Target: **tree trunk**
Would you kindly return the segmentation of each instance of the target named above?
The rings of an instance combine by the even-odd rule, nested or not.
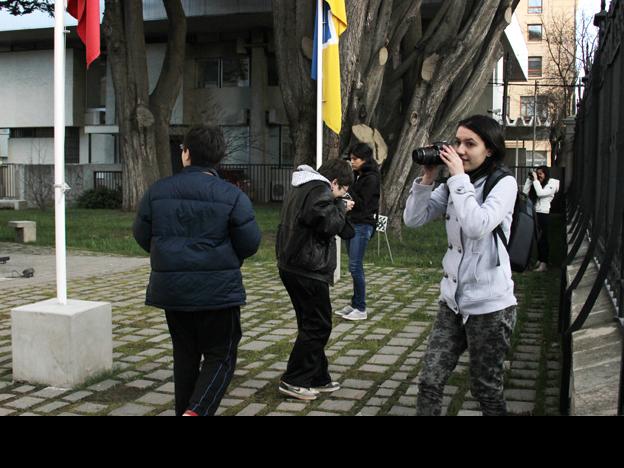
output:
[[[419,169],[413,166],[411,156],[413,150],[430,142],[433,136],[450,137],[458,120],[465,117],[485,88],[496,61],[502,56],[501,37],[519,0],[444,0],[434,17],[425,24],[421,14],[422,1],[368,0],[347,0],[349,27],[341,40],[343,111],[343,131],[339,138],[326,138],[326,153],[332,155],[344,151],[352,141],[351,129],[354,125],[363,124],[378,129],[389,144],[389,157],[384,166],[382,214],[389,215],[395,232],[400,229],[404,202],[412,181]],[[306,132],[304,126],[309,126],[307,139],[295,138],[295,145],[314,143],[314,121],[301,119],[302,113],[314,108],[314,92],[309,75],[310,62],[294,44],[301,44],[302,37],[313,37],[313,6],[309,0],[273,0],[277,53],[284,99],[290,121],[297,134]],[[313,146],[295,149],[302,159],[313,160]]]
[[[115,91],[120,153],[123,169],[123,209],[129,211],[135,210],[147,188],[162,176],[171,174],[171,160],[169,140],[169,127],[171,114],[182,85],[186,31],[186,21],[180,0],[164,0],[169,19],[170,30],[167,51],[159,81],[151,97],[149,93],[148,71],[143,16],[143,5],[141,0],[106,0],[104,30]]]
[[[180,0],[163,0],[168,18],[168,40],[165,58],[159,80],[150,98],[150,106],[155,118],[155,132],[157,157],[160,177],[166,177],[172,175],[172,167],[169,131],[174,107],[179,96],[183,84],[187,29],[187,22],[185,13]]]
[[[292,139],[295,147],[295,165],[306,164],[314,165],[316,150],[316,89],[315,84],[311,78],[311,62],[304,56],[303,47],[304,39],[308,39],[314,35],[315,2],[308,0],[273,0],[273,10],[277,61],[281,87],[285,109],[290,123]]]
[[[135,210],[145,190],[159,178],[154,133],[154,118],[149,108],[147,61],[144,36],[142,0],[106,0],[104,28],[115,91],[120,153],[123,169],[123,208],[128,211]]]

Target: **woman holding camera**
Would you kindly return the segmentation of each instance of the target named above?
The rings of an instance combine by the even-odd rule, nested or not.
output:
[[[529,177],[524,187],[523,192],[534,202],[537,215],[538,227],[538,263],[534,272],[547,272],[550,253],[550,249],[548,237],[549,233],[551,205],[560,188],[560,181],[551,178],[549,167],[543,166],[536,169]]]
[[[366,299],[366,283],[364,267],[364,259],[368,245],[375,232],[380,201],[381,181],[379,166],[374,158],[374,153],[370,146],[365,144],[359,144],[351,149],[350,154],[351,163],[355,176],[355,181],[348,194],[356,204],[348,217],[355,227],[355,237],[347,242],[347,249],[349,257],[349,270],[353,278],[354,290],[351,305],[336,313],[338,315],[349,321],[364,321],[368,319]]]
[[[448,241],[448,251],[443,261],[444,275],[441,285],[440,310],[431,335],[420,378],[417,408],[419,415],[440,415],[444,388],[463,353],[468,349],[470,357],[471,393],[480,403],[483,413],[488,416],[504,416],[507,412],[504,394],[504,363],[509,350],[516,321],[516,301],[508,252],[494,232],[501,225],[505,236],[509,238],[518,188],[514,177],[507,177],[501,180],[484,201],[483,191],[489,175],[503,162],[505,155],[505,140],[501,126],[491,118],[484,116],[474,116],[459,123],[454,147],[444,146],[440,153],[441,162],[449,168],[450,176],[446,184],[434,189],[438,166],[424,166],[422,178],[415,180],[404,214],[404,221],[408,227],[416,228],[445,216]]]

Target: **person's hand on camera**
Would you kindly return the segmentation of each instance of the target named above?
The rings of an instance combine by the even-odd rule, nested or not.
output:
[[[435,181],[438,177],[439,167],[437,166],[423,166],[422,172],[421,174],[422,178],[421,183],[423,185],[434,185]]]
[[[440,153],[443,161],[449,169],[450,175],[452,177],[459,175],[465,174],[464,165],[463,161],[458,154],[455,148],[450,146],[445,145],[443,150]]]
[[[352,200],[344,200],[346,208],[347,213],[348,212],[352,211],[355,205],[355,202]]]
[[[532,172],[531,176],[531,180],[533,181],[537,181],[538,180],[538,176],[536,172]]]

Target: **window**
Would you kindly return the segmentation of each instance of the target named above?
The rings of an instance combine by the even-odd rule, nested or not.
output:
[[[529,78],[538,78],[542,76],[543,72],[542,57],[529,57]]]
[[[277,59],[275,54],[267,54],[268,78],[268,86],[275,87],[279,86],[279,75],[278,68]]]
[[[290,135],[290,127],[276,125],[269,127],[269,151],[271,164],[283,167],[288,167],[294,165],[294,151]]]
[[[250,87],[250,61],[249,57],[236,57],[232,58],[218,58],[202,60],[197,62],[197,88],[201,89],[214,88]]]
[[[540,24],[531,24],[533,25],[528,25],[528,40],[531,42],[541,42],[543,39],[543,26]]]
[[[521,96],[521,116],[526,119],[532,118],[535,114],[534,110],[535,98],[534,96]],[[544,96],[538,96],[537,100],[538,114],[539,118],[544,120],[548,118],[548,99]]]
[[[528,13],[531,14],[542,14],[543,12],[543,0],[528,0]]]
[[[33,139],[54,138],[54,130],[53,126],[48,128],[17,128],[11,129],[10,134],[10,139]]]
[[[222,87],[242,87],[240,88],[250,87],[250,62],[248,57],[243,57],[245,58],[222,59]]]
[[[197,87],[201,89],[210,88],[218,88],[220,84],[220,59],[215,59],[213,60],[206,60],[198,62],[198,78]]]
[[[246,126],[222,126],[227,148],[227,154],[222,163],[227,165],[246,164],[250,164],[250,160],[251,156],[250,151],[250,129]]]

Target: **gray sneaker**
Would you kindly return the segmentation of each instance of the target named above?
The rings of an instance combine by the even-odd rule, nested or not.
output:
[[[344,317],[347,315],[351,314],[353,312],[354,308],[350,306],[346,306],[346,307],[339,311],[334,312],[337,316]]]
[[[284,382],[281,382],[279,388],[279,392],[284,395],[288,396],[292,398],[304,401],[315,401],[318,397],[318,392],[308,388],[298,387],[292,386]]]
[[[363,312],[356,309],[354,309],[350,314],[343,316],[343,319],[350,321],[365,321],[369,318],[367,312]]]
[[[314,387],[309,389],[318,393],[327,393],[327,394],[336,392],[340,390],[341,390],[341,385],[336,382],[332,382],[322,387]]]

